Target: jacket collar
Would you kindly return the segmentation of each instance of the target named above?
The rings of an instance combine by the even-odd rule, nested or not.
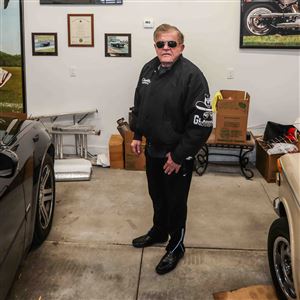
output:
[[[173,66],[175,66],[181,61],[183,57],[182,54],[181,54],[175,62],[168,68],[166,68],[165,72],[162,73],[165,73],[169,71],[175,67]],[[161,64],[157,56],[156,58],[155,56],[154,61],[154,69],[157,70],[158,70],[158,69]]]

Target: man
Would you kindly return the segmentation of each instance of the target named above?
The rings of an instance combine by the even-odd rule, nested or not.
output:
[[[165,243],[170,239],[166,248],[166,252],[155,269],[158,274],[166,274],[175,268],[178,262],[183,256],[185,251],[184,240],[187,211],[187,201],[193,168],[193,157],[205,143],[209,136],[212,128],[212,113],[209,99],[209,91],[206,79],[200,70],[182,55],[184,48],[184,37],[177,27],[162,23],[154,32],[154,45],[157,56],[145,65],[141,72],[135,94],[134,107],[132,114],[131,128],[134,132],[134,137],[131,146],[133,152],[139,156],[141,152],[141,142],[142,136],[146,136],[146,171],[149,193],[152,199],[154,211],[153,225],[148,233],[133,240],[132,245],[139,248],[150,246],[156,243]]]

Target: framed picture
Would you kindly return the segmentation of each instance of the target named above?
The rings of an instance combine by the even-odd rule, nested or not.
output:
[[[131,57],[131,34],[107,33],[105,35],[105,56],[108,57]]]
[[[68,46],[71,47],[94,47],[94,15],[92,14],[68,14]]]
[[[123,4],[123,0],[40,0],[40,4],[55,4],[53,5],[60,4],[81,4],[98,5],[118,5]]]
[[[32,33],[32,55],[37,56],[56,56],[58,55],[57,44],[57,33]]]
[[[240,48],[289,48],[300,49],[299,17],[297,12],[300,8],[299,6],[300,1],[255,1],[241,0],[240,40]]]
[[[0,1],[1,36],[0,59],[0,112],[17,113],[26,113],[26,88],[24,66],[24,50],[23,17],[23,1],[19,0],[14,1]]]

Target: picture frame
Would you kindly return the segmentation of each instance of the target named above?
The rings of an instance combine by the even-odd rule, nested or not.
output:
[[[275,1],[253,1],[241,0],[240,27],[240,48],[260,48],[283,49],[300,49],[300,34],[295,21],[293,24],[293,14],[296,21],[296,14],[298,13],[292,12],[296,9],[300,9],[292,6],[299,6],[299,2],[291,2],[285,9],[285,13],[289,12],[284,16],[282,7]]]
[[[131,57],[131,34],[129,33],[105,33],[105,57]]]
[[[19,0],[14,1],[4,1],[0,9],[1,15],[1,49],[0,72],[0,113],[10,113],[19,114],[26,113],[27,109],[26,96],[25,56],[24,35],[24,26],[23,22],[24,18],[24,12],[23,1]]]
[[[40,0],[40,4],[42,5],[47,4],[57,5],[66,4],[78,4],[83,5],[81,4],[94,5],[121,5],[123,4],[123,0]]]
[[[38,32],[40,33],[32,33],[32,55],[35,56],[57,56],[58,54],[57,37],[57,33],[42,33]]]
[[[68,46],[71,47],[94,47],[94,15],[92,14],[68,14]]]

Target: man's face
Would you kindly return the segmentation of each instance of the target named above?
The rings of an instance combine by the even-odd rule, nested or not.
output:
[[[183,44],[179,44],[177,31],[169,31],[167,32],[163,32],[158,34],[157,38],[155,41],[155,49],[158,57],[160,61],[163,66],[169,66],[176,61],[183,51],[184,50],[184,46]],[[177,44],[177,46],[173,48],[169,46],[168,43],[166,43],[171,41],[175,41]],[[163,47],[162,48],[158,48],[156,44],[158,42],[165,42]]]

